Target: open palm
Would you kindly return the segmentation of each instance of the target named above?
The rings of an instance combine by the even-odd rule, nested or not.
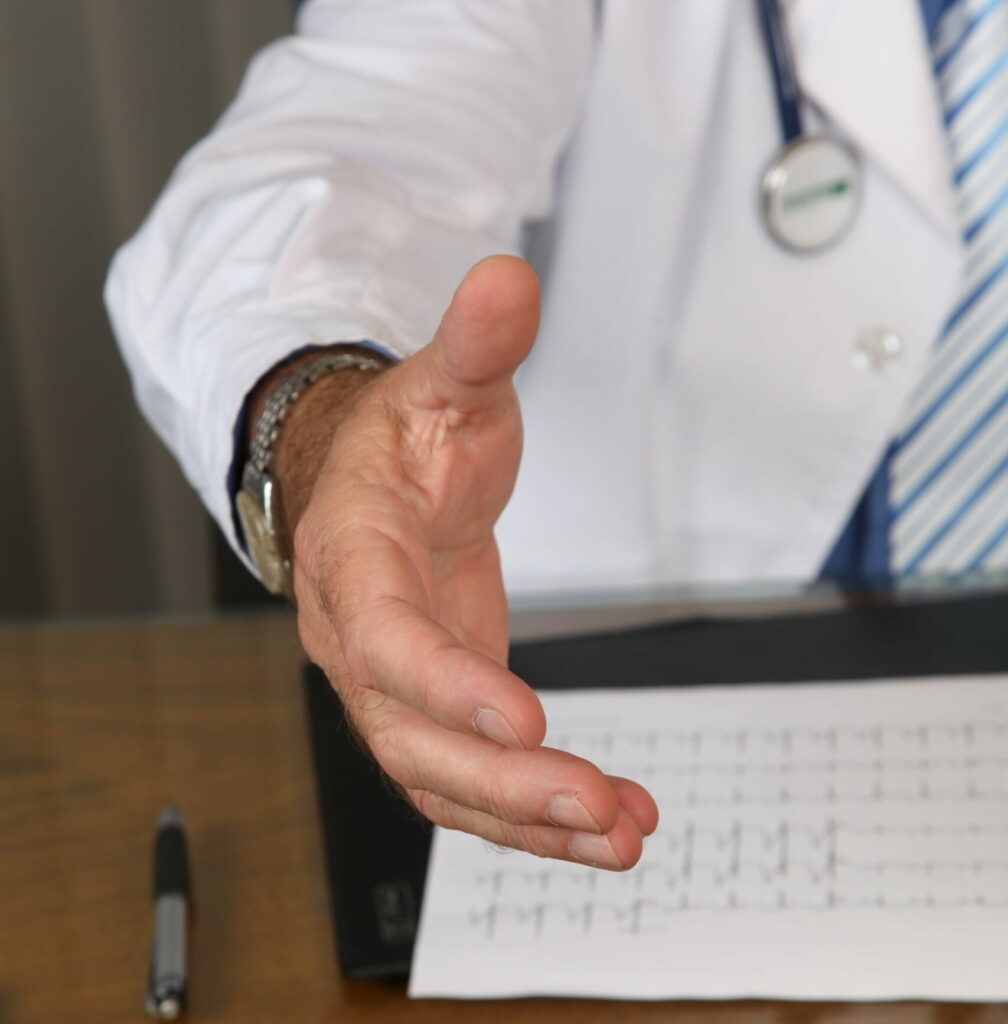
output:
[[[493,527],[513,488],[521,452],[521,414],[510,377],[532,346],[538,321],[538,291],[533,273],[521,260],[495,256],[477,265],[461,284],[431,345],[366,386],[336,434],[295,537],[294,580],[302,642],[310,657],[324,668],[379,764],[431,821],[542,855],[579,860],[614,869],[629,867],[640,857],[642,838],[656,827],[657,811],[649,795],[633,782],[603,775],[595,766],[572,755],[542,747],[546,721],[535,693],[506,669],[507,611]]]

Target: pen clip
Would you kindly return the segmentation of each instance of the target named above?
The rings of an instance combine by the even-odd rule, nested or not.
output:
[[[154,947],[155,943],[153,939],[150,944],[149,962],[146,985],[145,1000],[145,1008],[148,1015],[154,1018],[159,1018],[160,1016],[158,1005],[154,989]]]

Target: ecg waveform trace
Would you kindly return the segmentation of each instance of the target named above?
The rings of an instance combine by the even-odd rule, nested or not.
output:
[[[663,811],[663,824],[648,844],[643,862],[629,874],[610,874],[561,863],[512,867],[505,856],[474,878],[478,898],[469,910],[468,924],[473,934],[490,940],[502,932],[552,938],[603,930],[637,935],[663,932],[686,911],[772,913],[874,908],[1008,908],[1008,715],[951,720],[887,721],[865,725],[785,726],[771,728],[626,730],[601,717],[566,721],[546,742],[594,760],[608,772],[638,778],[651,788]]]

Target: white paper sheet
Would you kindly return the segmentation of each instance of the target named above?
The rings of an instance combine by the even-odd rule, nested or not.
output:
[[[411,996],[488,997],[554,994],[640,999],[761,997],[844,1000],[912,998],[991,1001],[1008,999],[1008,677],[973,677],[922,681],[560,693],[543,695],[551,730],[546,743],[589,757],[609,772],[635,778],[651,788],[663,815],[638,867],[622,875],[497,850],[467,834],[436,831],[410,985]]]

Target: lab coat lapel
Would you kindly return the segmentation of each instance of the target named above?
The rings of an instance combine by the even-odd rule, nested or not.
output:
[[[787,0],[787,14],[802,91],[841,132],[847,133],[868,158],[875,160],[940,228],[954,236],[958,231],[947,146],[919,0]]]

